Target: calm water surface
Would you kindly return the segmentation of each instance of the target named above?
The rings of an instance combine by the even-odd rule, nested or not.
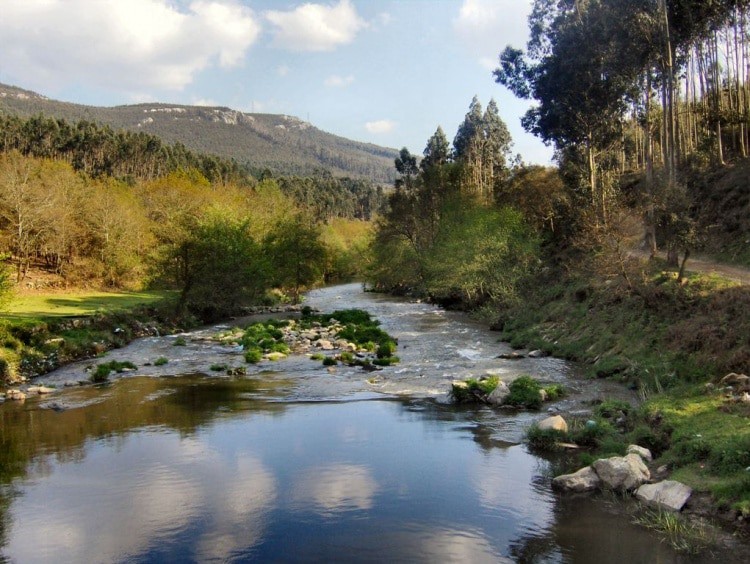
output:
[[[493,334],[464,319],[427,306],[362,294],[355,285],[313,292],[310,302],[323,308],[364,307],[382,318],[385,328],[399,337],[403,364],[372,376],[344,368],[332,375],[307,359],[294,359],[259,368],[244,378],[215,377],[194,370],[202,357],[199,344],[177,354],[197,373],[157,377],[152,375],[121,378],[104,387],[67,389],[53,399],[66,410],[45,409],[51,399],[0,405],[0,556],[14,562],[191,562],[220,561],[535,562],[668,562],[707,561],[709,554],[692,560],[675,554],[648,532],[630,524],[619,503],[583,497],[557,497],[549,488],[554,463],[530,454],[519,441],[524,426],[538,415],[499,413],[486,408],[459,409],[442,402],[447,382],[456,375],[478,375],[492,368],[508,374],[527,370],[591,394],[562,363],[545,358],[535,365],[499,364],[496,355],[504,350]],[[114,354],[148,357],[165,343],[151,339]],[[217,354],[231,359],[230,353],[203,344],[206,367]],[[77,366],[50,377],[64,380]]]

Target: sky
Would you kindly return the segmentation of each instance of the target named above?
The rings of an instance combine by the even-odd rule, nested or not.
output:
[[[279,113],[296,116],[326,131],[352,139],[395,148],[405,147],[419,155],[439,125],[451,141],[475,94],[484,108],[493,97],[512,135],[515,153],[520,153],[526,162],[548,164],[552,150],[524,131],[519,122],[530,101],[518,100],[492,78],[498,55],[507,44],[524,47],[528,35],[527,18],[533,0],[186,0],[0,0],[0,81],[64,101],[97,106],[109,106],[145,102],[224,106],[247,112]]]

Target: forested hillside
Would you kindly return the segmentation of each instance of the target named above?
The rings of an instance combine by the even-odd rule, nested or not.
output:
[[[238,164],[259,173],[266,169],[277,175],[310,175],[321,169],[327,170],[338,176],[349,176],[388,184],[394,180],[392,165],[396,150],[350,140],[321,131],[310,124],[292,116],[241,112],[223,107],[210,107],[157,104],[143,104],[105,108],[54,101],[35,93],[11,86],[0,84],[0,115],[15,115],[26,118],[41,115],[63,119],[71,123],[83,121],[109,126],[115,130],[125,130],[153,135],[170,144],[180,143],[194,152],[236,160]]]
[[[501,52],[495,80],[532,104],[522,120],[525,128],[556,148],[557,170],[509,161],[510,138],[491,101],[485,112],[475,98],[451,145],[441,128],[428,140],[421,163],[404,148],[395,163],[400,176],[387,212],[377,224],[371,280],[378,288],[421,295],[444,304],[473,310],[488,318],[511,344],[578,361],[593,378],[613,377],[637,391],[644,402],[641,408],[618,404],[619,417],[598,413],[586,426],[585,438],[568,432],[546,435],[547,447],[561,440],[575,440],[603,456],[623,454],[628,443],[646,444],[675,478],[708,495],[742,525],[750,514],[748,388],[730,383],[750,370],[749,286],[690,272],[690,257],[698,250],[717,252],[735,261],[748,263],[750,200],[750,83],[747,73],[750,50],[750,3],[745,0],[535,0],[529,23],[531,38],[525,50],[510,46]],[[657,250],[667,250],[667,262],[658,259]]]

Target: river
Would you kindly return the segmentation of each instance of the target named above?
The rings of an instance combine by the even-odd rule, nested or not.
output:
[[[501,360],[496,357],[509,349],[494,334],[461,314],[444,311],[430,305],[365,293],[355,284],[312,291],[306,303],[325,311],[354,307],[369,310],[399,342],[400,364],[374,373],[339,366],[332,373],[304,356],[247,367],[246,377],[218,376],[207,368],[215,362],[244,367],[240,351],[201,339],[218,328],[207,328],[185,335],[187,346],[175,346],[175,336],[141,339],[107,357],[135,362],[139,370],[115,378],[105,386],[63,387],[65,383],[85,378],[87,362],[70,365],[43,378],[62,390],[50,397],[0,405],[0,556],[14,562],[77,562],[334,561],[357,562],[701,562],[711,559],[742,562],[745,554],[723,551],[691,557],[678,554],[647,530],[632,524],[624,503],[613,498],[560,496],[550,490],[550,479],[562,461],[533,455],[522,442],[524,428],[546,414],[509,412],[481,406],[457,407],[446,401],[450,380],[496,372],[507,380],[524,373],[564,384],[572,393],[551,410],[584,411],[592,398],[627,395],[627,391],[606,382],[582,380],[571,366],[555,358]],[[158,367],[150,361],[163,356],[170,362]]]

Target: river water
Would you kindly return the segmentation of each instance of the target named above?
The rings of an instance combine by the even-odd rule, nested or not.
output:
[[[62,389],[52,397],[0,405],[0,557],[15,562],[195,562],[216,561],[537,562],[664,562],[743,561],[743,554],[719,552],[691,557],[679,555],[646,530],[632,524],[621,502],[605,498],[558,496],[550,490],[550,479],[561,462],[533,455],[521,441],[525,427],[545,414],[450,406],[445,397],[451,379],[497,373],[506,381],[522,373],[565,384],[573,393],[551,409],[586,410],[589,399],[628,393],[603,382],[584,382],[567,363],[553,359],[500,360],[496,356],[508,350],[492,332],[462,316],[427,305],[362,292],[358,285],[345,285],[310,292],[306,302],[324,311],[354,307],[364,308],[381,320],[384,329],[398,338],[401,364],[373,373],[340,366],[332,373],[304,356],[249,366],[246,377],[217,376],[207,368],[215,362],[244,367],[240,351],[201,339],[218,329],[208,328],[185,335],[187,346],[174,347],[174,337],[142,339],[107,356],[135,362],[140,368],[103,386],[62,388],[64,383],[85,377],[86,362],[69,366],[43,378]],[[170,360],[165,366],[142,366],[162,356]]]

